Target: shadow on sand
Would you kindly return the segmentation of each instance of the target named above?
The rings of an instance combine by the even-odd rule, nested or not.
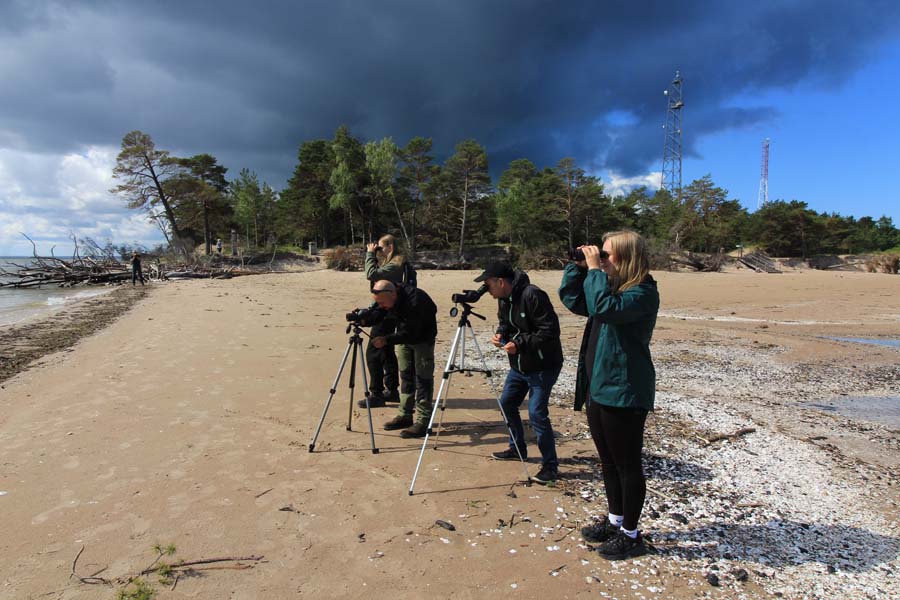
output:
[[[654,546],[659,554],[689,558],[736,559],[770,567],[796,566],[809,563],[817,563],[843,571],[854,572],[868,571],[882,563],[892,560],[900,554],[900,539],[881,535],[856,527],[811,524],[786,520],[775,519],[763,524],[714,524],[684,531],[657,533],[652,536]]]

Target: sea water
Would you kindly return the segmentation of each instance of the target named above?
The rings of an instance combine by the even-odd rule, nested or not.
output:
[[[72,287],[62,288],[52,285],[39,288],[0,288],[0,327],[17,323],[35,317],[47,315],[75,302],[107,293],[112,290],[110,288],[82,287]],[[9,272],[15,272],[21,267],[28,267],[32,262],[32,258],[0,257],[0,269]],[[0,282],[5,282],[17,279],[0,275]]]
[[[900,339],[865,338],[856,338],[834,337],[827,337],[825,338],[837,341],[850,342],[864,344],[887,346],[889,347],[900,348]]]
[[[892,396],[871,397],[861,396],[845,396],[837,398],[815,402],[803,403],[808,407],[827,412],[836,413],[852,419],[859,419],[881,423],[894,428],[900,428],[900,397]],[[876,338],[862,338],[824,337],[831,340],[864,344],[884,346],[900,349],[900,339]]]
[[[900,397],[863,397],[846,396],[822,401],[803,403],[807,407],[826,412],[839,414],[850,419],[877,422],[900,430]]]

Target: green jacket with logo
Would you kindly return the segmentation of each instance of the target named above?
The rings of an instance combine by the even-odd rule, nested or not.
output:
[[[518,270],[513,279],[511,297],[498,299],[498,312],[499,326],[497,331],[504,340],[516,343],[517,353],[508,355],[510,367],[522,373],[530,373],[561,368],[563,361],[559,321],[547,293],[531,283],[527,274]]]
[[[655,371],[649,347],[659,308],[659,296],[656,283],[649,274],[643,282],[620,293],[611,291],[606,273],[600,270],[585,270],[570,262],[565,269],[559,291],[560,300],[575,314],[590,317],[586,326],[579,358],[576,388],[575,408],[579,411],[587,398],[605,406],[653,409],[655,394]],[[590,354],[589,342],[595,338],[593,365],[585,365],[585,357]]]

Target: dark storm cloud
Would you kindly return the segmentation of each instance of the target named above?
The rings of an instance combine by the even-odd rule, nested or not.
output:
[[[300,141],[330,136],[342,122],[363,139],[391,136],[400,144],[417,135],[434,137],[438,155],[446,156],[457,141],[472,136],[487,146],[495,173],[513,158],[528,157],[542,167],[570,155],[589,168],[612,168],[627,176],[659,168],[665,101],[662,92],[678,68],[685,77],[685,150],[692,154],[700,136],[773,118],[774,110],[748,102],[735,109],[734,98],[805,82],[836,87],[865,62],[876,45],[898,33],[900,3],[803,1],[770,3],[676,2],[632,2],[618,6],[595,1],[551,3],[528,0],[452,2],[395,1],[345,2],[153,2],[147,3],[89,2],[33,7],[32,3],[6,4],[0,13],[0,72],[5,88],[0,100],[0,144],[56,153],[89,144],[117,144],[125,132],[136,128],[150,133],[161,147],[184,153],[212,152],[234,172],[246,166],[279,188],[290,174]],[[612,110],[629,115],[625,125],[604,119]]]

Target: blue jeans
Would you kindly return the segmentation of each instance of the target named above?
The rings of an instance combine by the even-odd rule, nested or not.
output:
[[[530,423],[536,434],[538,447],[541,453],[543,465],[554,469],[558,468],[558,461],[556,452],[554,435],[549,417],[548,403],[551,391],[560,373],[560,368],[525,374],[510,368],[501,397],[501,404],[509,424],[512,435],[510,447],[518,446],[523,458],[527,457],[523,426],[519,412],[519,408],[527,393],[529,398],[528,407]]]

